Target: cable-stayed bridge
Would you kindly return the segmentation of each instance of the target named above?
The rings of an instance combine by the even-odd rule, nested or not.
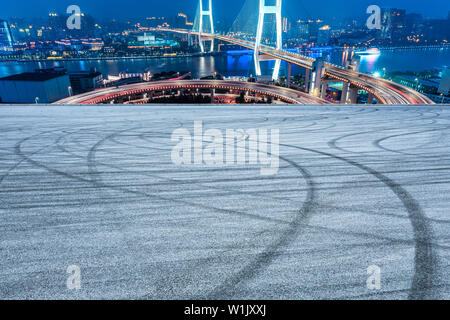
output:
[[[204,5],[205,0],[199,0],[196,22],[192,30],[164,28],[158,28],[157,31],[180,33],[198,37],[201,50],[205,52],[204,41],[211,41],[209,52],[213,51],[214,45],[214,39],[230,43],[254,50],[256,75],[261,75],[260,60],[276,60],[272,78],[277,81],[279,73],[281,60],[287,62],[289,66],[287,86],[289,86],[291,75],[292,64],[297,65],[306,69],[305,77],[305,91],[312,95],[324,98],[330,83],[343,82],[341,104],[356,103],[358,90],[365,90],[369,95],[368,103],[372,103],[375,98],[379,104],[434,104],[432,100],[412,89],[390,81],[359,72],[359,62],[356,58],[346,67],[339,66],[325,61],[320,58],[316,59],[283,50],[281,24],[281,14],[282,0],[272,0],[269,5],[265,0],[246,0],[252,4],[256,2],[260,5],[249,7],[257,13],[257,20],[254,37],[250,35],[251,40],[237,38],[235,29],[232,34],[222,35],[214,32],[214,16],[212,0],[207,0],[207,6]],[[263,44],[263,30],[268,24],[266,18],[267,14],[275,17],[272,26],[272,32],[275,36],[274,45]],[[246,25],[252,24],[253,21],[249,18]],[[208,23],[204,23],[205,17]]]

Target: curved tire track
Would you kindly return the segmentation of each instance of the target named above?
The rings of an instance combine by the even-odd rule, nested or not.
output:
[[[434,287],[438,279],[438,272],[437,268],[438,260],[431,241],[433,237],[432,229],[419,203],[398,183],[376,170],[352,160],[330,153],[309,148],[291,145],[279,144],[289,147],[333,158],[337,160],[345,162],[366,172],[375,177],[388,187],[399,199],[407,211],[413,228],[415,247],[415,271],[409,295],[409,299],[416,300],[429,299],[433,299],[438,297]]]

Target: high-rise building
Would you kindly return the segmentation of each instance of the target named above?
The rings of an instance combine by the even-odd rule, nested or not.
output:
[[[299,20],[298,22],[297,20],[293,33],[293,37],[299,39],[299,40],[308,41],[309,39],[309,29],[308,22]]]
[[[330,40],[331,29],[330,26],[326,25],[318,29],[318,37],[317,44],[320,45],[328,45]]]
[[[48,16],[48,25],[53,29],[61,29],[64,27],[63,18],[63,17],[54,12],[50,12]]]
[[[318,19],[316,20],[308,20],[308,24],[309,30],[310,41],[315,42],[318,40],[318,34],[320,27],[321,27],[325,24],[324,23],[322,20]]]
[[[293,25],[295,26],[291,32],[293,37],[301,40],[306,41],[317,42],[318,39],[319,29],[324,26],[324,21],[319,19],[317,20],[313,20],[299,20]]]
[[[407,32],[410,33],[412,32],[413,33],[418,29],[423,22],[423,18],[421,14],[413,13],[409,13],[411,14],[407,14],[405,18],[405,27],[407,28]]]
[[[382,25],[381,32],[381,38],[385,39],[389,39],[395,42],[402,40],[405,36],[406,29],[405,25],[406,17],[406,10],[393,8],[382,8],[382,18],[381,25]]]
[[[11,53],[13,50],[13,46],[14,42],[13,38],[8,22],[4,20],[0,20],[0,54],[3,53]]]
[[[291,28],[291,24],[288,19],[287,17],[283,17],[282,20],[282,30],[284,33],[288,33],[289,32]]]
[[[56,38],[60,38],[64,37],[63,29],[66,27],[65,22],[64,16],[58,14],[54,12],[50,12],[48,16],[48,30],[46,33],[48,40],[52,40]]]
[[[450,20],[444,19],[430,19],[425,21],[423,31],[423,39],[425,43],[433,43],[437,44],[438,43],[447,42],[450,38]]]

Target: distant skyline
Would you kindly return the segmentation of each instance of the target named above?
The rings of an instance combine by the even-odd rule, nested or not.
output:
[[[79,5],[83,12],[100,19],[107,19],[111,18],[122,19],[138,18],[149,16],[168,16],[175,15],[179,12],[183,12],[192,17],[195,13],[198,4],[198,0],[168,0],[162,1],[148,0],[30,0],[23,0],[19,3],[12,1],[2,1],[0,15],[0,19],[6,19],[11,17],[28,18],[45,18],[51,10],[63,14],[68,6],[74,4]],[[317,1],[283,0],[283,15],[293,17],[321,17],[325,18],[366,17],[365,11],[368,6],[374,4],[384,7],[394,7],[421,14],[426,18],[446,18],[450,9],[450,0],[431,0],[426,2],[406,0],[348,0],[344,1],[328,0]],[[216,17],[233,19],[237,15],[246,0],[213,0],[213,5]]]

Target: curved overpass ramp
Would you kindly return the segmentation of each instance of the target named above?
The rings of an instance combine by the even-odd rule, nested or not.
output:
[[[151,91],[155,91],[177,89],[219,89],[245,91],[256,94],[260,94],[275,98],[287,104],[330,104],[330,102],[307,94],[302,92],[287,88],[255,83],[233,81],[211,80],[166,80],[161,81],[132,84],[118,87],[106,88],[93,91],[70,97],[64,99],[56,102],[55,104],[98,104],[106,102],[119,97]]]

